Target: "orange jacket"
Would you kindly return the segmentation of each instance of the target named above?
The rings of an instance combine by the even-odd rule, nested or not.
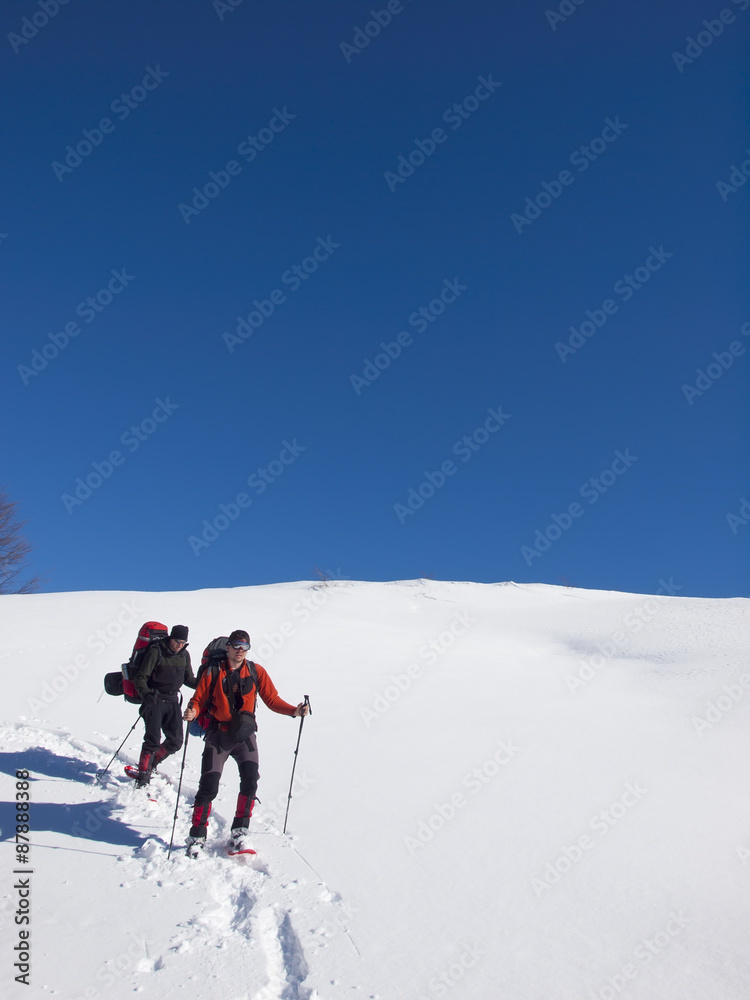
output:
[[[207,669],[202,675],[195,692],[188,705],[196,710],[199,716],[205,709],[218,723],[228,723],[233,716],[223,687],[224,681],[229,671],[228,664],[224,659],[219,668],[219,675],[213,690],[212,705],[208,705],[212,684],[212,671]],[[242,711],[255,712],[257,693],[272,711],[291,716],[295,715],[296,707],[281,699],[268,674],[262,666],[256,663],[257,683],[243,698]],[[246,660],[239,669],[241,678],[251,676]]]

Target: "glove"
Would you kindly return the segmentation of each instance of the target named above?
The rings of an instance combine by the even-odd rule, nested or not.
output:
[[[141,701],[144,707],[155,705],[157,701],[157,696],[156,692],[152,691],[148,691],[142,696]]]

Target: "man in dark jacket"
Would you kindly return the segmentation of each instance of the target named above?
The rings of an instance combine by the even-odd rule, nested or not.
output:
[[[251,648],[248,632],[240,629],[230,633],[226,648],[226,658],[214,671],[206,669],[182,717],[189,722],[205,711],[210,722],[205,741],[200,782],[194,802],[192,824],[188,840],[188,855],[199,858],[206,843],[207,827],[212,803],[218,792],[222,771],[229,756],[238,764],[240,785],[235,814],[231,829],[230,851],[249,850],[248,829],[258,783],[258,754],[255,733],[255,712],[257,696],[274,712],[292,717],[306,716],[309,711],[307,704],[303,702],[295,706],[281,699],[266,670],[261,665],[246,661],[246,653]]]
[[[179,691],[183,684],[194,689],[196,682],[187,648],[189,631],[186,625],[174,625],[168,638],[156,642],[149,650],[133,683],[142,701],[140,713],[144,720],[145,734],[139,761],[139,771],[135,787],[144,787],[148,785],[152,770],[168,756],[180,749],[183,743],[183,730],[179,700]],[[165,739],[161,742],[162,731]]]

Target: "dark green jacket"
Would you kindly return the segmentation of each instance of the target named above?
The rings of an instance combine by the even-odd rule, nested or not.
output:
[[[142,700],[150,692],[155,692],[160,699],[177,702],[179,689],[184,685],[194,689],[196,685],[196,679],[193,673],[189,651],[184,647],[175,653],[170,649],[168,637],[154,644],[149,650],[134,681],[134,685]]]

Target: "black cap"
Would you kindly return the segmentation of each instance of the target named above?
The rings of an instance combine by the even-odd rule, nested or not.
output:
[[[250,639],[249,635],[246,630],[238,629],[233,631],[232,631],[228,639],[228,642],[239,641],[250,643]]]
[[[189,630],[187,626],[183,625],[174,625],[171,630],[170,634],[170,638],[180,641],[187,642]]]

